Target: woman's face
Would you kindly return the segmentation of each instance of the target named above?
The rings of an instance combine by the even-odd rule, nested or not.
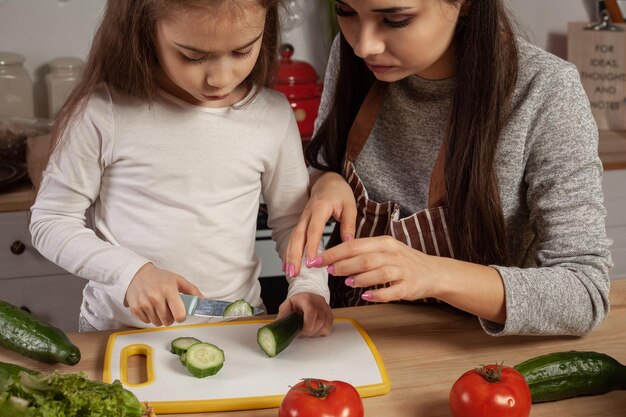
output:
[[[192,104],[208,107],[225,107],[236,103],[245,97],[247,92],[243,82],[252,71],[259,55],[265,23],[266,10],[256,0],[239,2],[239,7],[226,3],[212,10],[193,8],[172,11],[167,18],[156,23],[156,43],[158,59],[162,70],[161,87],[170,93]]]
[[[336,10],[341,31],[356,55],[363,59],[378,80],[389,82],[397,81],[412,75],[417,75],[423,78],[435,80],[449,78],[455,74],[455,55],[452,42],[461,8],[466,0],[461,0],[452,4],[445,0],[336,0]]]

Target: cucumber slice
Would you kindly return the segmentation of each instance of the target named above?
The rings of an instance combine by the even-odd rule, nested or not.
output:
[[[291,312],[282,319],[270,323],[258,329],[257,336],[257,341],[262,350],[270,357],[276,356],[288,346],[302,329],[303,325],[303,317],[295,312]]]
[[[181,337],[174,339],[171,343],[171,347],[170,351],[175,354],[180,355],[187,351],[189,347],[196,343],[200,343],[201,341],[193,337]]]
[[[194,376],[198,378],[202,378],[216,374],[222,367],[225,359],[223,351],[215,345],[202,342],[200,343],[196,343],[189,347],[186,353],[186,366],[189,372]]]
[[[234,317],[253,316],[253,308],[248,302],[243,299],[239,299],[229,304],[225,309],[223,315],[225,317]]]
[[[182,365],[186,366],[186,352],[183,352],[179,357],[179,361],[180,361]]]

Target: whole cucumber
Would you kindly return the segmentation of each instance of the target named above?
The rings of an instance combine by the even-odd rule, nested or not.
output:
[[[602,353],[593,352],[569,351],[567,352],[557,352],[539,356],[518,364],[514,368],[524,376],[530,388],[533,403],[560,400],[578,396],[603,394],[615,390],[626,390],[626,367],[610,356]]]
[[[13,351],[41,362],[54,364],[58,362],[69,365],[75,365],[80,361],[81,355],[80,350],[69,339],[63,331],[41,320],[35,316],[9,303],[0,300],[0,345]]]

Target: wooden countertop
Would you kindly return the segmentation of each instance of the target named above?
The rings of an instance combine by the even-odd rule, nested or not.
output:
[[[604,166],[604,170],[609,170],[626,169],[626,131],[600,131],[599,154]],[[28,185],[22,185],[0,193],[0,213],[3,212],[29,210],[32,193],[32,188]]]
[[[582,338],[570,337],[490,337],[483,332],[476,319],[435,306],[376,305],[335,310],[335,317],[348,317],[356,319],[368,333],[379,350],[388,372],[392,387],[387,395],[363,398],[366,417],[449,417],[448,396],[452,384],[465,371],[483,364],[503,361],[505,365],[511,366],[534,356],[557,351],[578,350],[596,351],[608,354],[626,365],[626,280],[614,280],[611,286],[611,312],[605,321],[590,335]],[[626,407],[626,391],[616,391],[603,395],[574,398],[550,403],[534,404],[530,416],[607,417],[622,416]],[[0,361],[16,363],[35,369],[48,372],[56,368],[64,372],[84,371],[93,379],[101,379],[105,347],[111,331],[89,333],[73,333],[68,335],[82,351],[83,357],[80,363],[74,367],[41,364],[0,348]],[[277,409],[268,409],[209,413],[215,417],[276,417]],[[190,417],[210,414],[183,414]]]

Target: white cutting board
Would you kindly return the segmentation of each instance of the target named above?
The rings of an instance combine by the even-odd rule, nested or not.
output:
[[[157,413],[188,413],[278,407],[285,393],[302,378],[314,378],[345,381],[355,386],[362,397],[381,395],[390,391],[390,383],[382,361],[374,344],[357,322],[351,319],[335,319],[333,331],[330,336],[313,338],[297,337],[287,348],[274,358],[267,357],[256,342],[257,329],[271,320],[241,321],[118,332],[111,335],[107,345],[103,375],[104,381],[109,383],[117,379],[141,401],[148,401]],[[201,379],[193,377],[179,361],[178,356],[170,353],[170,342],[177,337],[192,337],[217,345],[225,352],[225,365],[216,375]],[[141,384],[129,383],[126,370],[129,356],[146,355],[147,381]]]

